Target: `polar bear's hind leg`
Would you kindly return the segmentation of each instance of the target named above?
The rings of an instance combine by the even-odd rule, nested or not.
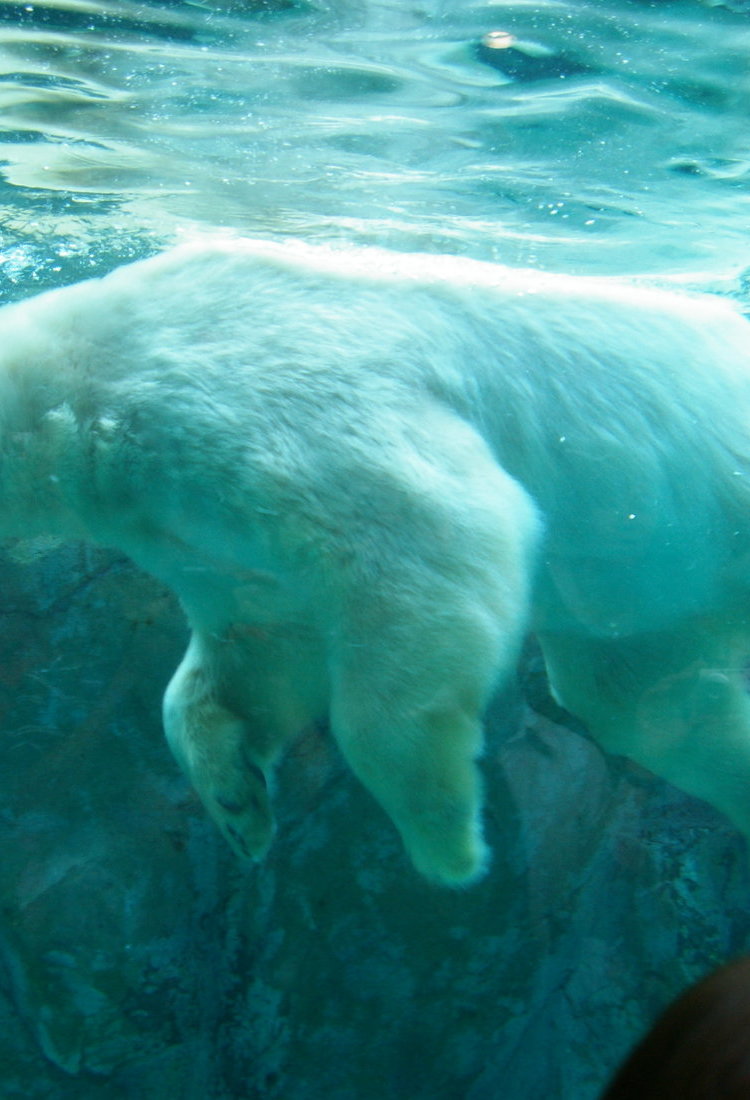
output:
[[[548,635],[540,638],[552,683],[563,704],[587,724],[591,732],[606,750],[631,758],[685,791],[709,802],[725,814],[750,839],[750,698],[747,691],[746,672],[750,651],[750,636],[745,623],[728,614],[685,622],[675,632],[640,636],[614,641]]]

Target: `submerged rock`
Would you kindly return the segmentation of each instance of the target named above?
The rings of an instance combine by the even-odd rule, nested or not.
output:
[[[115,555],[47,539],[7,545],[0,602],[1,830],[4,856],[0,869],[0,1061],[3,1098],[244,1100],[497,1099],[591,1100],[637,1034],[678,991],[717,963],[750,948],[750,886],[744,845],[716,813],[628,764],[606,757],[547,700],[532,650],[526,655],[524,681],[537,710],[518,696],[498,700],[490,716],[487,834],[495,855],[489,878],[470,890],[451,892],[428,886],[411,870],[388,821],[346,770],[325,731],[308,729],[284,760],[276,800],[281,826],[268,860],[248,872],[238,866],[172,762],[160,729],[160,696],[187,639],[181,612],[164,589]]]

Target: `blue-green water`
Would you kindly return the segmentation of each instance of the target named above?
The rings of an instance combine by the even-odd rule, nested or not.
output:
[[[399,248],[442,249],[557,270],[723,277],[747,266],[750,219],[750,20],[747,14],[689,0],[488,3],[469,0],[331,0],[327,2],[77,3],[0,3],[0,169],[3,179],[0,254],[14,280],[32,276],[47,265],[141,252],[197,227],[375,241]],[[517,38],[516,49],[492,49],[486,36],[502,30]]]
[[[323,731],[309,731],[282,766],[279,837],[266,862],[250,875],[239,868],[178,774],[162,740],[158,699],[184,648],[184,620],[167,593],[112,554],[43,539],[4,547],[0,576],[0,1100],[319,1100],[593,1100],[632,1041],[679,989],[734,954],[750,952],[750,881],[744,844],[718,815],[638,769],[601,755],[550,701],[533,652],[524,661],[525,701],[513,697],[490,715],[486,824],[496,861],[489,880],[467,893],[436,892],[411,875],[380,812],[350,780]],[[750,4],[699,2],[412,0],[249,0],[0,2],[0,301],[72,281],[206,230],[443,251],[564,272],[628,275],[745,295],[750,258]]]

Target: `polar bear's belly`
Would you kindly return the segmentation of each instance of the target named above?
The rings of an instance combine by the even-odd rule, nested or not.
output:
[[[545,556],[536,587],[533,620],[535,630],[578,633],[601,638],[618,638],[640,633],[671,629],[680,621],[727,602],[729,564],[714,563],[704,568],[697,555],[686,549],[671,553],[624,556],[618,561],[585,555]]]

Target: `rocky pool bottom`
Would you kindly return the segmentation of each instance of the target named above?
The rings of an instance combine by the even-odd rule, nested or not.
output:
[[[485,771],[488,790],[487,833],[496,858],[488,880],[465,892],[442,892],[420,881],[407,863],[391,825],[349,773],[325,731],[309,730],[286,757],[277,782],[278,837],[267,862],[248,873],[237,865],[175,766],[160,731],[160,697],[186,643],[186,626],[169,593],[114,554],[38,539],[7,544],[2,559],[0,601],[0,830],[0,1093],[5,1100],[163,1100],[164,1095],[189,1100],[482,1100],[594,1100],[615,1065],[652,1017],[685,986],[726,959],[750,950],[750,876],[745,845],[715,812],[621,760],[607,758],[546,699],[533,651],[523,664],[524,691],[493,706]]]

